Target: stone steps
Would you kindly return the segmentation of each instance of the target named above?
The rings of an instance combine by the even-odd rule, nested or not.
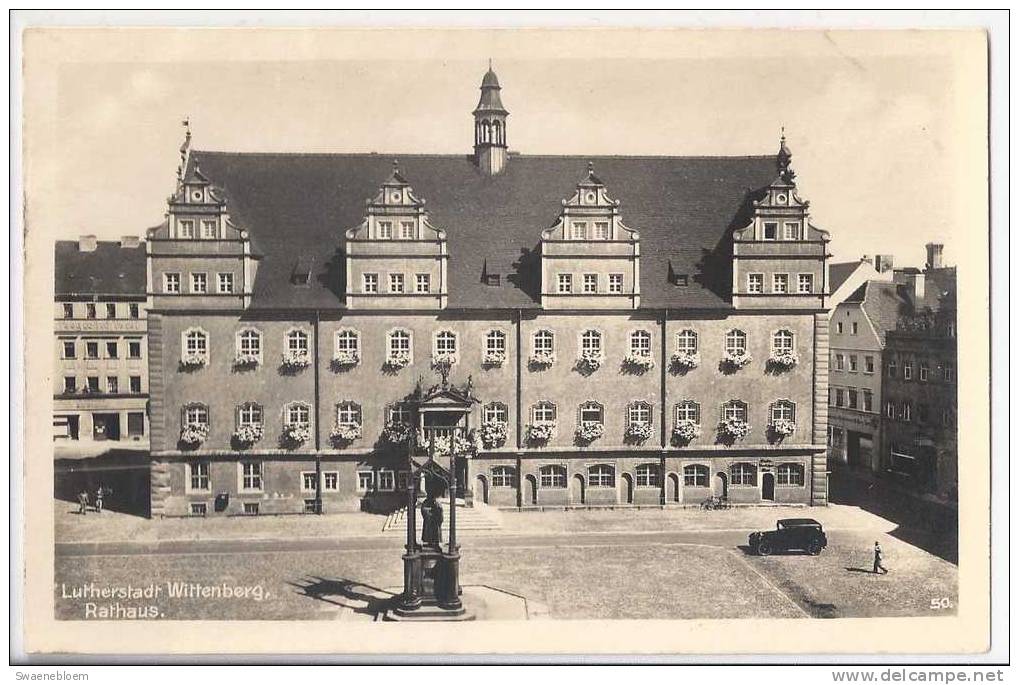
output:
[[[498,530],[502,527],[501,515],[499,511],[486,505],[475,502],[473,507],[465,506],[462,501],[458,501],[456,513],[457,523],[457,531]],[[401,508],[388,516],[381,531],[386,534],[399,535],[406,535],[406,520],[407,512],[406,508]],[[442,527],[444,540],[448,539],[449,503],[443,500],[440,504],[443,512],[443,520]],[[415,521],[419,537],[422,525],[422,518],[419,511]]]

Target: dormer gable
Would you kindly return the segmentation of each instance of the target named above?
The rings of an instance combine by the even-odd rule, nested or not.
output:
[[[446,232],[431,225],[425,207],[425,200],[417,197],[412,188],[399,170],[398,163],[394,160],[392,171],[387,179],[383,182],[375,196],[366,200],[366,210],[365,217],[361,224],[346,231],[345,236],[348,241],[382,241],[399,240],[422,241],[445,241]]]
[[[620,214],[620,201],[613,199],[609,196],[605,185],[595,173],[593,163],[589,163],[586,176],[577,184],[576,190],[570,198],[562,200],[562,211],[554,224],[542,232],[542,241],[613,241],[636,242],[639,238],[637,231],[629,228],[623,223]]]

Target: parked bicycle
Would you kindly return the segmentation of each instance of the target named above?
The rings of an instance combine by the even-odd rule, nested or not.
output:
[[[731,508],[729,501],[725,498],[713,496],[702,501],[701,508],[707,510],[725,510]]]

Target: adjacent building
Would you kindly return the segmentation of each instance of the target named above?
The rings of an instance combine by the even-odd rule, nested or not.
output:
[[[518,155],[507,150],[507,112],[492,70],[482,80],[470,154],[385,156],[373,154],[245,154],[192,150],[189,131],[165,221],[148,232],[146,290],[149,306],[153,515],[253,514],[330,511],[397,505],[411,458],[452,452],[465,499],[506,507],[697,503],[714,494],[736,502],[825,503],[828,376],[828,234],[810,223],[807,202],[799,198],[784,137],[777,155],[732,157],[587,157]]]
[[[95,236],[85,236],[77,241],[58,241],[55,246],[54,363],[53,384],[54,406],[54,439],[60,441],[116,441],[143,442],[148,440],[148,370],[146,316],[146,250],[138,237],[127,237],[119,241],[97,241]]]

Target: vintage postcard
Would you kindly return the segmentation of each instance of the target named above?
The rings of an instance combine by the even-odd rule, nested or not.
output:
[[[26,547],[25,645],[34,654],[643,654],[980,653],[989,647],[989,403],[987,39],[981,30],[906,31],[48,28],[23,34],[26,414],[25,471]]]

